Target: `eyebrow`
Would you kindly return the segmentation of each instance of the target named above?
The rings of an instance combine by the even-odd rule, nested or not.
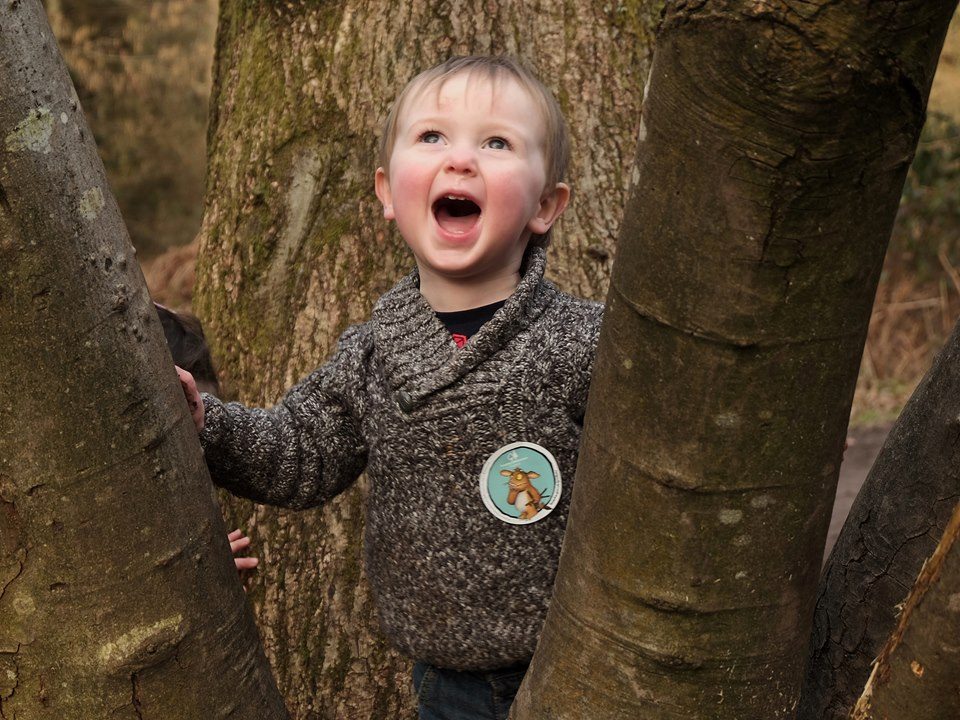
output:
[[[516,133],[523,135],[528,126],[525,124],[519,124],[505,123],[501,121],[491,121],[483,127],[489,132],[494,133],[501,131],[507,134],[512,134]],[[441,115],[429,115],[418,119],[409,126],[410,130],[420,129],[426,127],[443,125],[446,121],[445,117]]]

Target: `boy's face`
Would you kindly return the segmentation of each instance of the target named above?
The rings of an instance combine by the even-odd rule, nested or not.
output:
[[[570,190],[563,184],[547,189],[544,152],[545,128],[540,108],[519,83],[504,77],[496,82],[465,72],[448,78],[438,93],[435,87],[422,88],[410,97],[397,122],[397,134],[388,169],[377,168],[376,191],[383,205],[385,218],[396,220],[400,233],[413,251],[420,269],[450,278],[481,280],[517,271],[530,235],[545,233],[566,205]]]

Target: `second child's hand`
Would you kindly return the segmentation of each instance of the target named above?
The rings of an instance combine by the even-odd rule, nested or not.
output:
[[[175,368],[194,422],[197,432],[201,431],[204,425],[204,405],[192,374],[176,365]]]
[[[237,554],[249,548],[251,541],[250,537],[245,536],[242,530],[238,529],[229,533],[227,537],[230,544],[231,551],[234,556],[234,562],[238,573],[248,569],[252,570],[258,566],[259,562],[258,558],[238,556]]]

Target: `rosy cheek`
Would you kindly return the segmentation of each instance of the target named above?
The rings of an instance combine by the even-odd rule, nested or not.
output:
[[[398,175],[399,185],[408,192],[411,190],[418,189],[426,183],[425,174],[421,171],[417,171],[417,169],[410,169]]]

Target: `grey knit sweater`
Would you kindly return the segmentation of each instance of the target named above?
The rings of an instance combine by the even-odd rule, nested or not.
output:
[[[273,505],[303,509],[324,502],[348,487],[365,468],[372,486],[365,534],[366,569],[384,632],[402,652],[415,659],[451,669],[492,669],[528,660],[533,653],[550,598],[570,500],[587,393],[603,306],[567,295],[543,278],[546,251],[531,247],[526,256],[520,285],[500,310],[460,350],[420,293],[416,270],[378,300],[369,322],[346,329],[332,358],[297,385],[272,410],[253,409],[204,395],[206,423],[200,438],[214,482],[236,494]],[[512,525],[487,508],[479,490],[486,461],[500,449],[520,440],[545,448],[556,459],[562,490],[540,499],[556,503],[533,522]],[[545,471],[530,475],[537,490],[544,494]],[[498,478],[506,493],[508,478]]]

